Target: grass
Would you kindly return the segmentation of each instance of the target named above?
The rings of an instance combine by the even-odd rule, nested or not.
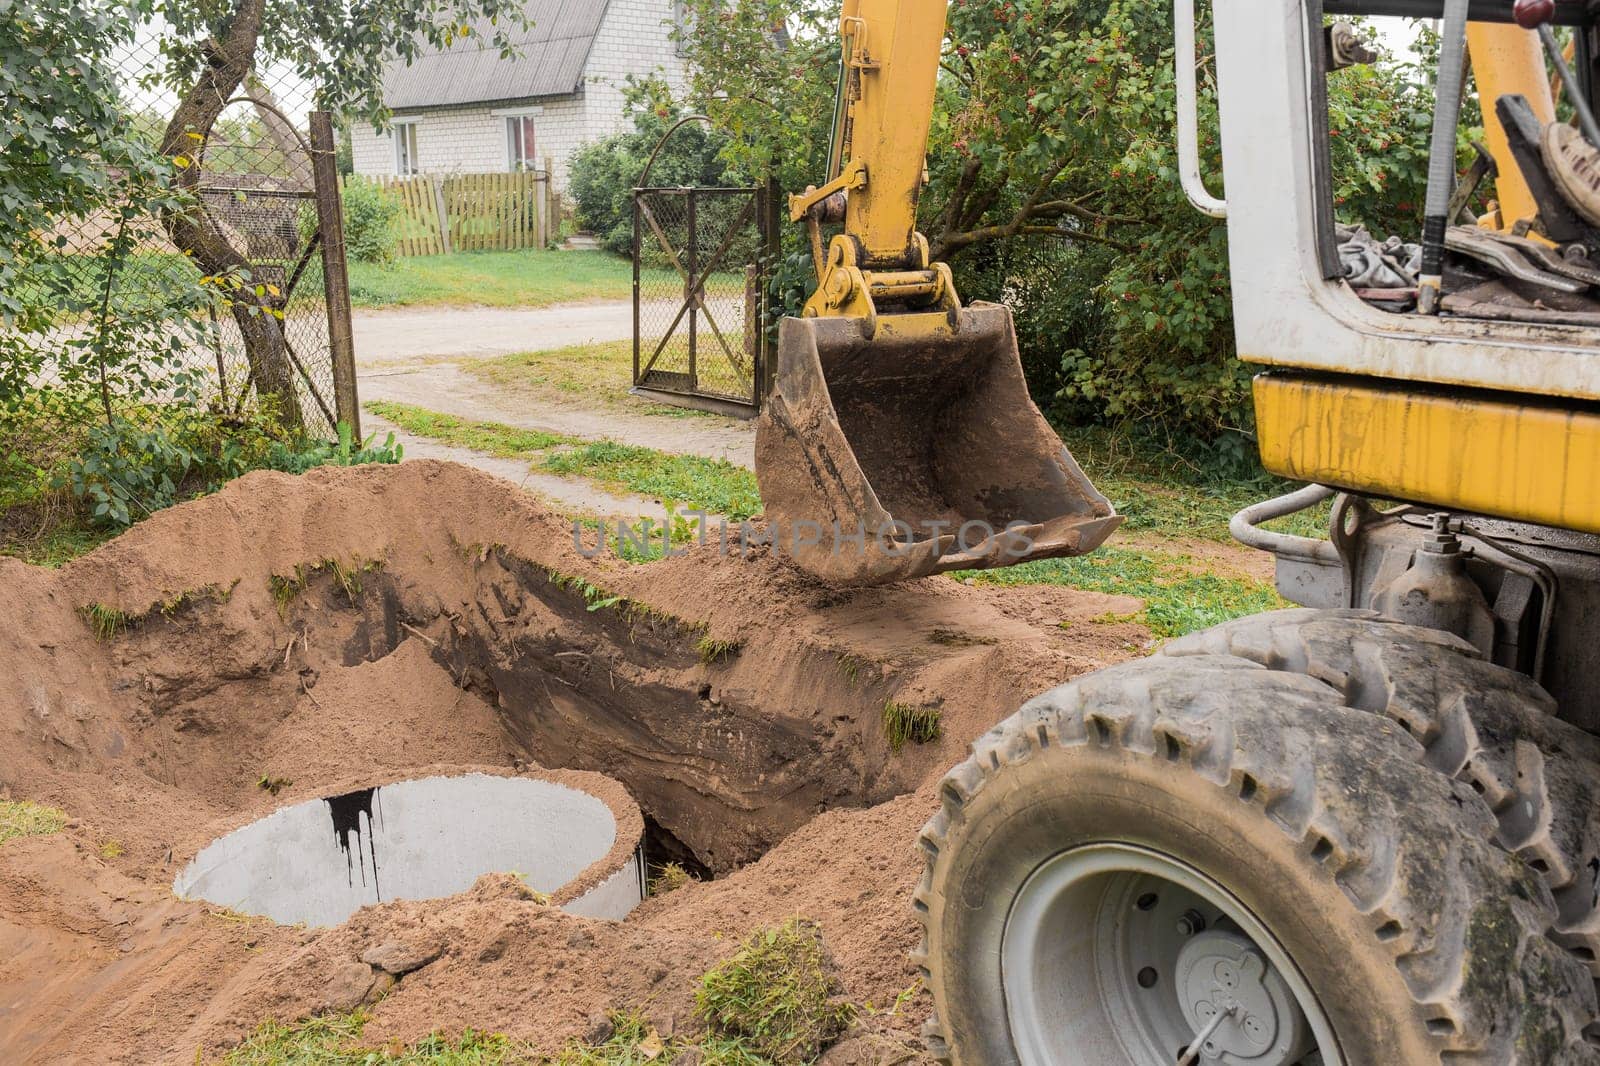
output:
[[[941,713],[937,707],[911,705],[888,700],[884,705],[882,716],[886,737],[892,751],[898,753],[909,743],[919,745],[937,741],[942,735]]]
[[[638,413],[677,418],[717,418],[708,412],[644,400],[629,393],[633,377],[633,340],[619,340],[514,354],[460,363],[460,369],[494,387],[500,394],[523,403],[534,401],[597,404]]]
[[[313,563],[296,565],[291,575],[268,574],[268,586],[281,619],[286,618],[289,606],[308,589],[311,576],[324,571],[330,574],[335,585],[339,587],[352,607],[357,606],[362,596],[364,575],[382,571],[385,565],[382,559],[365,559],[355,555],[348,563],[334,558],[325,558]]]
[[[650,448],[611,441],[597,441],[546,455],[540,463],[544,470],[564,476],[581,476],[640,495],[671,502],[688,509],[720,515],[734,521],[743,521],[761,512],[761,503],[754,472],[727,460],[665,453]]]
[[[632,266],[628,260],[602,252],[579,252],[552,250],[466,252],[449,255],[401,258],[386,266],[350,261],[349,270],[353,305],[360,308],[435,306],[539,307],[568,302],[630,299],[632,294]],[[669,282],[672,275],[663,271],[645,271],[650,280]]]
[[[509,394],[521,393],[538,396],[601,398],[634,406],[640,401],[627,396],[632,379],[633,341],[619,340],[520,353],[467,362],[462,365],[463,370]]]
[[[413,433],[450,446],[464,448],[499,458],[530,458],[550,448],[577,443],[574,438],[540,430],[514,427],[496,422],[465,419],[409,404],[373,401],[365,404],[365,409]]]
[[[249,1038],[220,1057],[208,1059],[197,1053],[195,1061],[216,1063],[222,1066],[505,1066],[536,1061],[506,1036],[468,1030],[454,1039],[433,1035],[408,1046],[369,1047],[359,1043],[369,1017],[363,1010],[352,1014],[324,1015],[289,1025],[270,1021],[260,1026]]]
[[[1125,434],[1103,427],[1056,427],[1062,439],[1098,488],[1126,518],[1123,530],[1230,542],[1228,519],[1245,507],[1299,486],[1264,474],[1247,478],[1221,477],[1165,449],[1140,442]],[[1329,513],[1328,503],[1307,512],[1269,524],[1267,528],[1310,536],[1325,536]]]
[[[650,897],[663,895],[683,887],[697,879],[680,863],[668,863],[661,867],[660,873],[649,881],[648,888]]]
[[[49,835],[61,830],[67,825],[68,815],[62,810],[28,801],[0,800],[0,846],[12,839],[27,836]]]
[[[712,1035],[736,1041],[759,1056],[778,1064],[809,1063],[850,1024],[855,1010],[837,998],[841,989],[833,974],[819,928],[813,923],[797,917],[777,928],[758,932],[746,940],[735,955],[705,975],[696,994],[696,1008]]]
[[[96,602],[80,607],[79,612],[94,634],[100,641],[109,641],[135,623],[135,618],[126,612]]]
[[[555,475],[586,478],[606,488],[662,500],[678,508],[702,511],[740,522],[760,512],[761,504],[755,477],[752,471],[726,460],[675,454],[609,440],[589,442],[540,430],[514,427],[494,422],[464,419],[401,403],[370,402],[367,409],[416,435],[501,458],[524,459]]]
[[[1148,626],[1158,637],[1175,637],[1243,616],[1287,606],[1270,586],[1245,578],[1225,577],[1198,569],[1193,561],[1181,555],[1157,551],[1139,551],[1108,545],[1089,555],[1072,558],[1035,561],[1008,568],[977,572],[959,572],[955,575],[981,585],[1008,586],[1050,584],[1136,597],[1145,601],[1144,610],[1129,617]],[[1115,616],[1105,621],[1123,620]]]
[[[744,642],[740,640],[715,639],[707,635],[700,638],[696,645],[696,650],[703,664],[711,665],[727,661],[735,656],[742,650]]]

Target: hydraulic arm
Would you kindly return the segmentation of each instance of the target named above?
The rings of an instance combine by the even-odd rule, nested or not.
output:
[[[874,584],[949,570],[1006,566],[1032,559],[1077,555],[1097,548],[1122,521],[1073,460],[1028,395],[1009,311],[1000,305],[962,306],[947,264],[930,261],[929,243],[916,225],[945,30],[946,0],[845,0],[840,18],[841,62],[826,181],[791,198],[791,219],[807,226],[819,282],[801,317],[783,320],[774,383],[757,430],[757,472],[769,521],[779,547],[816,575],[841,583]],[[841,229],[824,242],[824,226]]]

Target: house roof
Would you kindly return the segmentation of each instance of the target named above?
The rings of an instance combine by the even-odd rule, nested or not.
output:
[[[421,55],[408,66],[397,60],[385,67],[384,102],[391,110],[399,110],[567,95],[578,91],[592,45],[609,4],[604,0],[525,0],[524,6],[532,26],[511,36],[518,55],[505,60],[491,42],[495,30],[485,21],[472,24],[473,32],[444,51]]]

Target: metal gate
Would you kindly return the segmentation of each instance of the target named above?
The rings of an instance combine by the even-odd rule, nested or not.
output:
[[[766,387],[769,342],[767,281],[777,229],[771,213],[774,198],[760,188],[640,188],[634,190],[634,338],[633,393],[665,402],[749,418],[757,412]]]

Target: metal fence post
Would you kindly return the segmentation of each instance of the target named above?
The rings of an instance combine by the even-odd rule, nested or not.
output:
[[[642,191],[636,188],[633,192],[633,225],[632,248],[633,298],[633,368],[632,383],[636,387],[642,384],[640,377],[641,357],[641,205]]]
[[[685,282],[685,297],[688,307],[689,346],[688,351],[688,372],[691,389],[698,389],[697,364],[697,350],[698,332],[696,286],[699,276],[697,229],[697,188],[689,188],[687,199],[687,272]]]
[[[310,113],[310,139],[314,192],[321,246],[329,343],[337,418],[348,425],[355,439],[360,440],[360,410],[355,369],[351,307],[341,200],[331,115],[323,110]]]

